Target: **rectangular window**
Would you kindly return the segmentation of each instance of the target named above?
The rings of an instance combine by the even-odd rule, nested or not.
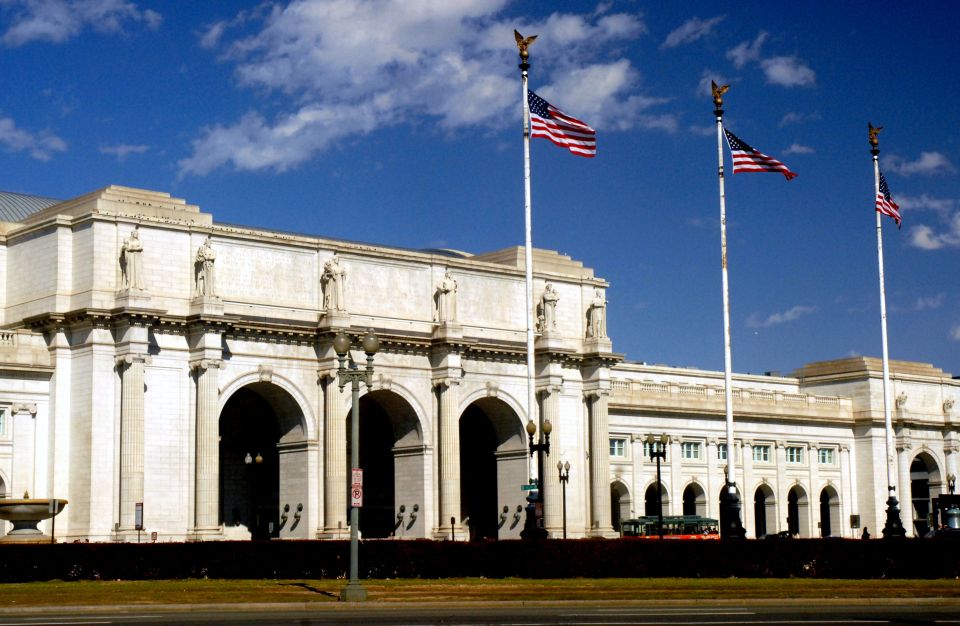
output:
[[[727,460],[727,444],[718,444],[717,449],[717,458],[720,460]]]
[[[770,461],[770,445],[756,445],[752,447],[753,462],[757,462],[766,463]]]
[[[819,464],[824,465],[834,465],[834,449],[830,448],[819,448],[818,454]]]
[[[786,459],[788,463],[797,464],[803,464],[803,448],[798,446],[786,446]]]
[[[701,444],[698,442],[682,442],[681,447],[682,458],[690,460],[699,460],[701,457]]]
[[[609,443],[610,457],[625,458],[625,444],[626,440],[622,438],[610,438]]]

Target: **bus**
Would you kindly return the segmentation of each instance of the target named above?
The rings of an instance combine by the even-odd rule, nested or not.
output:
[[[679,540],[720,540],[718,520],[699,516],[663,516],[663,539]],[[659,518],[655,516],[646,516],[638,518],[621,521],[621,536],[627,538],[658,539],[660,535],[659,526]]]

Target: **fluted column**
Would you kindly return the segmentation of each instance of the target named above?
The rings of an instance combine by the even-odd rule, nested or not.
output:
[[[459,404],[459,379],[445,378],[435,381],[439,396],[438,406],[440,414],[438,418],[440,441],[439,480],[440,514],[438,529],[450,532],[450,519],[455,517],[459,526],[461,512],[460,489],[460,449],[458,408]]]
[[[195,529],[199,531],[218,529],[220,524],[219,505],[219,424],[218,403],[219,399],[218,376],[221,362],[217,360],[201,359],[193,363],[196,379],[196,448],[195,471]]]
[[[544,474],[541,478],[544,490],[544,524],[550,535],[562,536],[562,497],[559,473],[556,467],[556,460],[560,458],[560,416],[559,405],[561,386],[550,386],[542,389],[541,393],[544,421],[549,420],[552,426],[551,439],[551,455],[544,455]]]
[[[591,532],[597,534],[612,533],[610,502],[609,438],[608,415],[608,393],[605,389],[591,393],[590,412],[590,477],[591,499]]]
[[[347,532],[347,440],[346,429],[347,409],[339,388],[336,369],[321,373],[324,396],[324,531],[329,537]]]
[[[36,436],[36,426],[35,421],[37,410],[36,404],[30,403],[14,403],[10,408],[12,423],[13,454],[11,483],[7,497],[19,498],[23,497],[25,492],[29,492],[30,497],[39,497],[43,494],[35,494]]]
[[[144,466],[144,369],[149,357],[143,354],[128,354],[118,358],[122,381],[121,385],[120,446],[120,481],[119,516],[120,530],[133,530],[135,526],[136,503],[143,502]]]
[[[912,500],[910,472],[911,445],[909,441],[903,441],[896,444],[898,468],[898,481],[897,496],[900,506],[902,525],[907,532],[907,536],[916,536],[916,529],[914,523],[914,512]]]

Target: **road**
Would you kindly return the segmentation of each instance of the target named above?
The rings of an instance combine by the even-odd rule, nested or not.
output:
[[[103,607],[95,609],[64,609],[41,611],[29,609],[0,609],[0,626],[70,626],[112,624],[264,625],[269,624],[325,625],[332,624],[478,625],[529,626],[573,624],[598,625],[694,624],[699,625],[783,625],[960,624],[960,600],[920,599],[916,600],[827,601],[743,602],[688,601],[652,604],[609,602],[508,603],[430,604],[391,603],[348,605],[340,604],[288,605],[210,605],[191,607]]]

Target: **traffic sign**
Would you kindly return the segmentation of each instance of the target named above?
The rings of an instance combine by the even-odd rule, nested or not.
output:
[[[353,486],[351,489],[351,499],[350,506],[353,507],[362,508],[363,492],[362,486]]]
[[[524,491],[533,491],[537,490],[538,486],[535,484],[525,484],[521,486],[521,490]]]
[[[352,468],[351,479],[351,483],[352,487],[362,487],[363,483],[363,470],[360,468]]]

